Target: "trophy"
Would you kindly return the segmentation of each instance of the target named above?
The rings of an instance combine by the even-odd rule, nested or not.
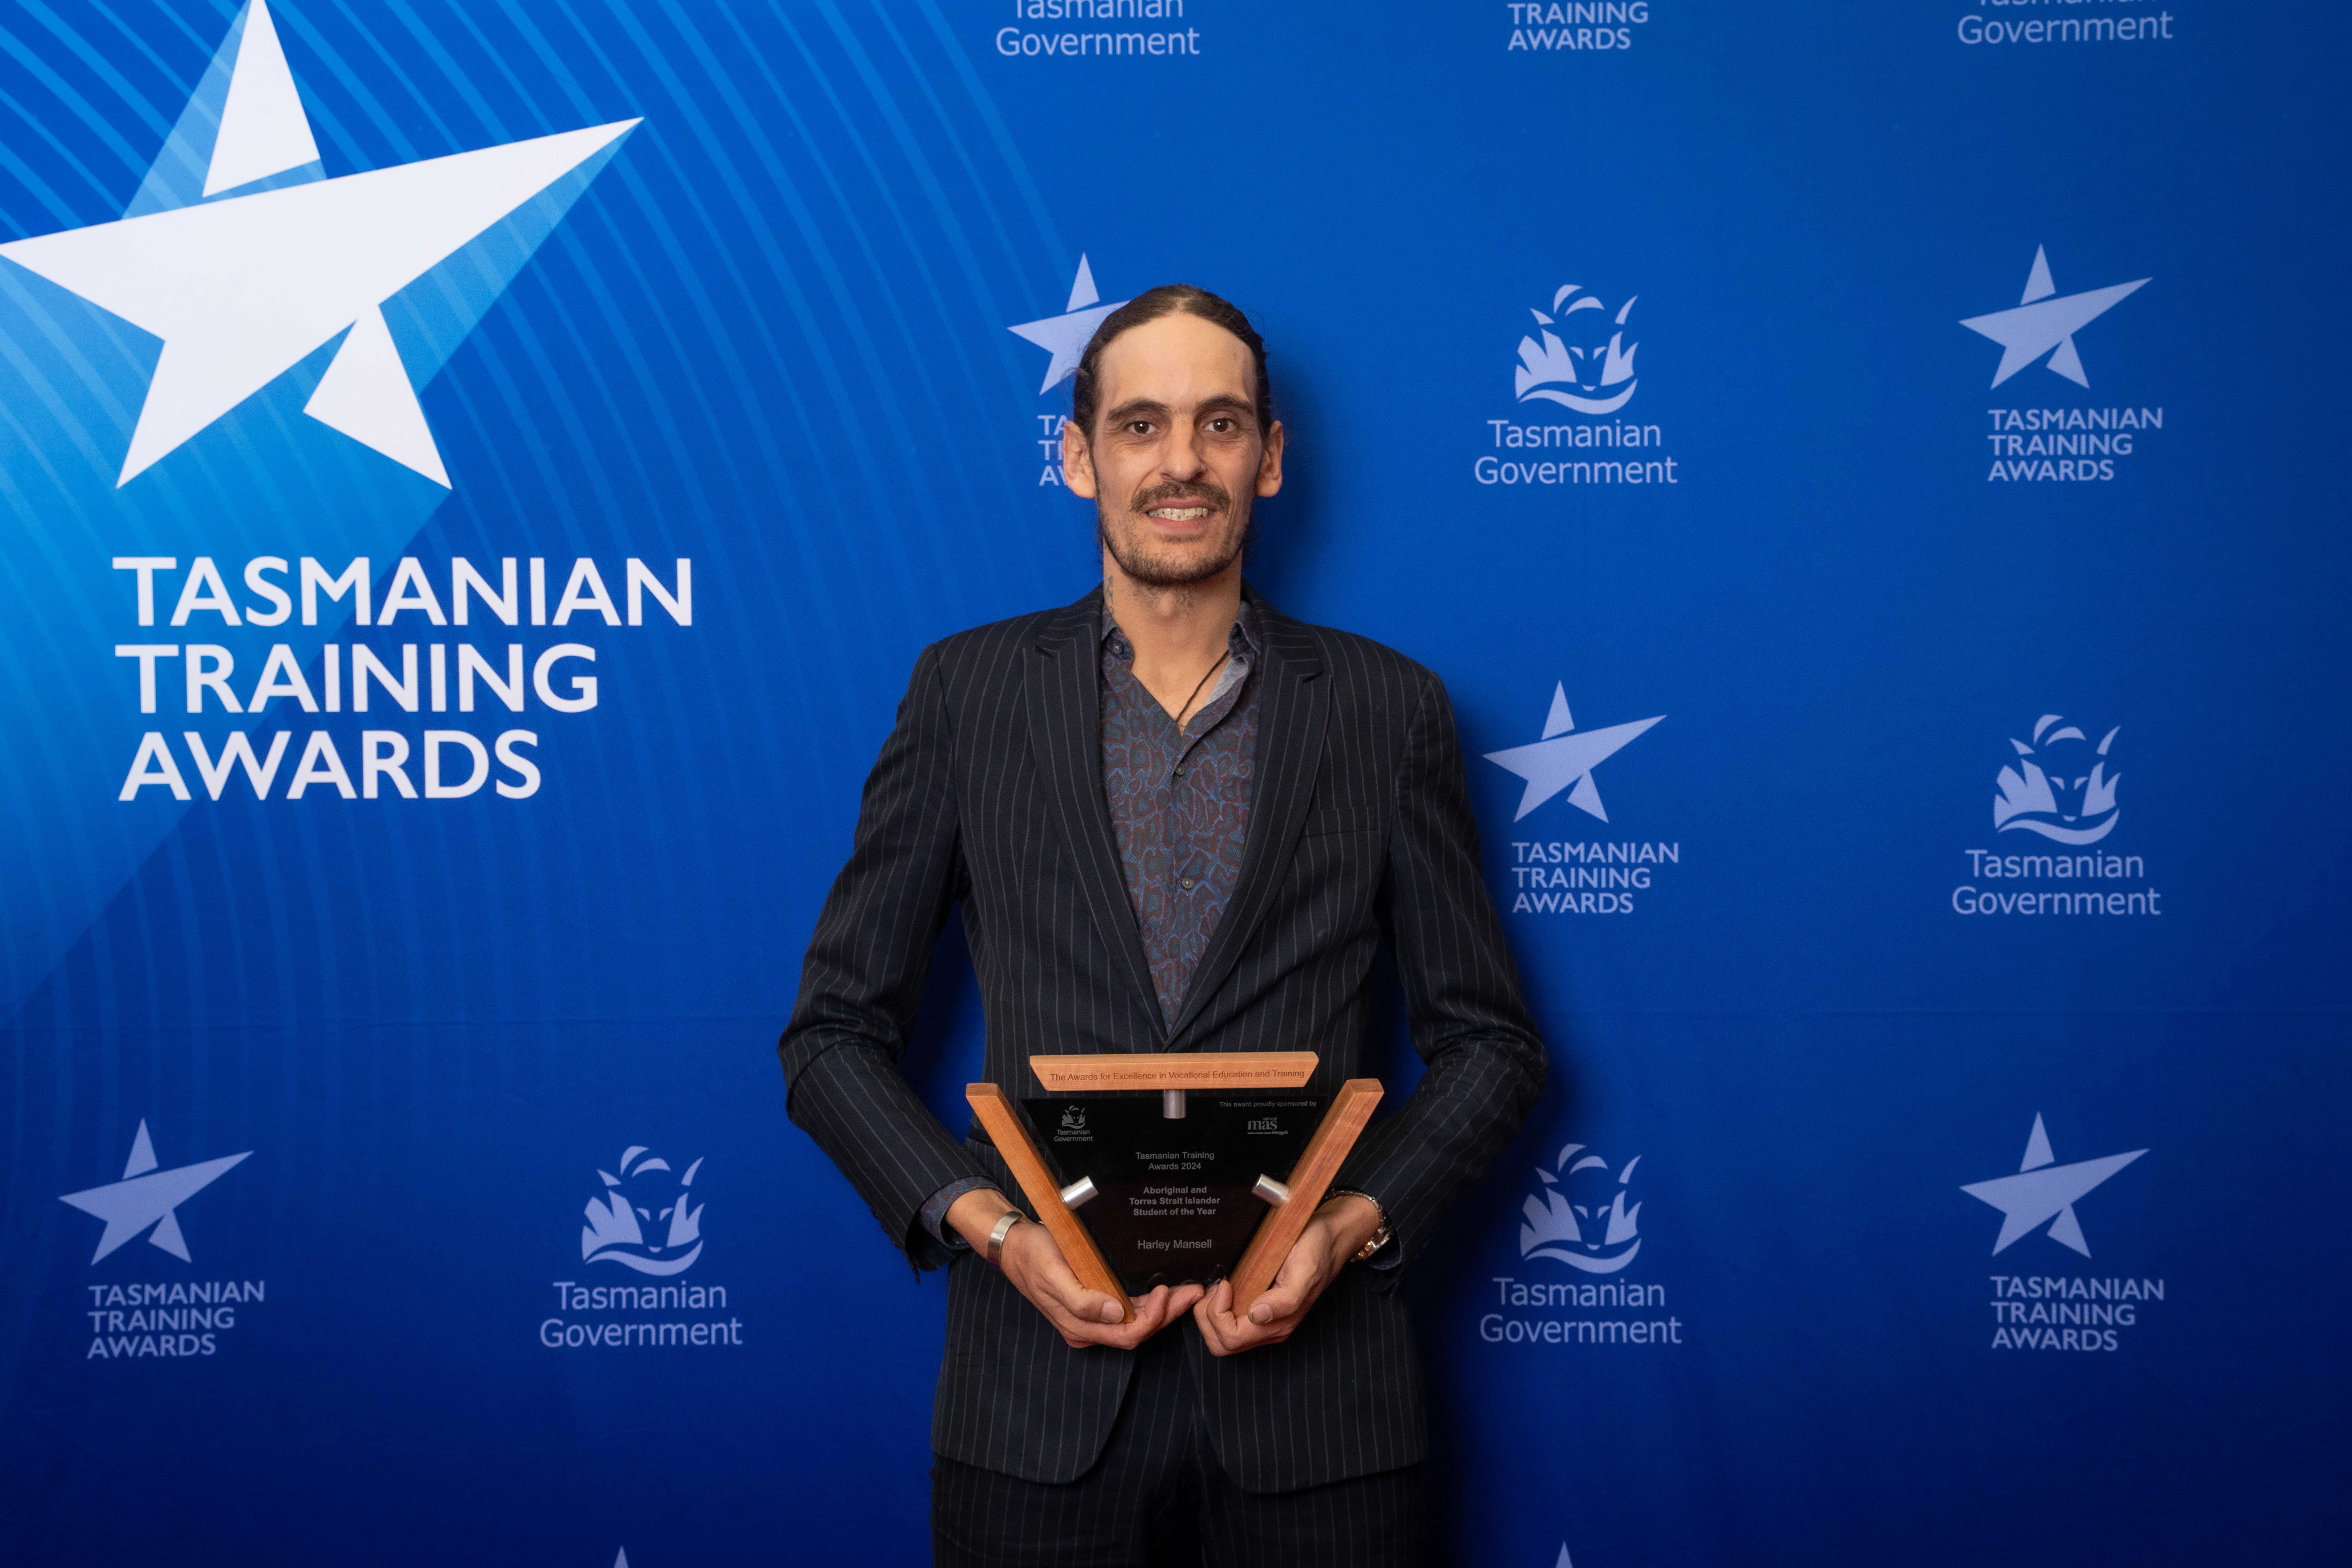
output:
[[[1377,1079],[1349,1079],[1328,1101],[1301,1094],[1319,1060],[1313,1051],[1032,1056],[1029,1067],[1047,1093],[1016,1103],[995,1083],[968,1084],[966,1099],[1080,1283],[1125,1303],[1158,1286],[1232,1278],[1236,1312],[1244,1313],[1271,1285],[1383,1093]]]

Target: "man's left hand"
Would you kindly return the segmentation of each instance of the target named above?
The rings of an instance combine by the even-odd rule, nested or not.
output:
[[[1378,1206],[1360,1195],[1350,1194],[1327,1202],[1308,1223],[1279,1270],[1273,1286],[1243,1313],[1236,1312],[1231,1279],[1220,1281],[1193,1307],[1193,1317],[1210,1353],[1225,1356],[1287,1340],[1330,1282],[1376,1232],[1381,1220]]]

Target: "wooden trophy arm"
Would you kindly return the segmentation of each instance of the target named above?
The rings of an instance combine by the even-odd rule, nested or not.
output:
[[[1121,1304],[1124,1321],[1132,1321],[1135,1313],[1126,1292],[1086,1227],[1063,1202],[1059,1189],[1013,1102],[996,1083],[968,1083],[966,1098],[998,1152],[1013,1173],[1041,1224],[1046,1227],[1081,1287],[1107,1294]]]
[[[1233,1276],[1234,1313],[1242,1316],[1271,1288],[1282,1266],[1322,1201],[1384,1091],[1377,1079],[1346,1079],[1292,1171],[1286,1200],[1264,1218]]]

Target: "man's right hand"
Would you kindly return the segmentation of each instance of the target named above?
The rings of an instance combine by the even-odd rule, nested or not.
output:
[[[1074,1349],[1098,1345],[1135,1349],[1165,1326],[1188,1313],[1203,1294],[1201,1285],[1161,1286],[1133,1302],[1133,1320],[1123,1321],[1122,1302],[1109,1295],[1082,1287],[1045,1226],[1025,1219],[1013,1227],[1003,1243],[1000,1262],[1004,1277],[1030,1301]],[[983,1258],[988,1233],[1011,1205],[992,1190],[964,1194],[950,1210],[948,1220]]]
[[[1072,1272],[1048,1230],[1043,1225],[1025,1221],[1010,1231],[1002,1252],[1002,1268],[1007,1279],[1043,1313],[1074,1349],[1098,1345],[1135,1349],[1167,1324],[1186,1315],[1202,1296],[1202,1287],[1192,1283],[1172,1289],[1163,1284],[1133,1303],[1134,1319],[1122,1322],[1122,1304],[1110,1295],[1083,1288]]]

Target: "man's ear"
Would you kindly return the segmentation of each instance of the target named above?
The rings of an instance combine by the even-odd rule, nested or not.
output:
[[[1097,499],[1098,488],[1091,459],[1091,448],[1081,428],[1073,421],[1066,421],[1061,431],[1065,480],[1071,493],[1084,499]]]
[[[1272,497],[1279,491],[1283,481],[1283,459],[1286,439],[1285,426],[1278,420],[1273,423],[1267,434],[1255,486],[1255,494],[1260,497]]]

